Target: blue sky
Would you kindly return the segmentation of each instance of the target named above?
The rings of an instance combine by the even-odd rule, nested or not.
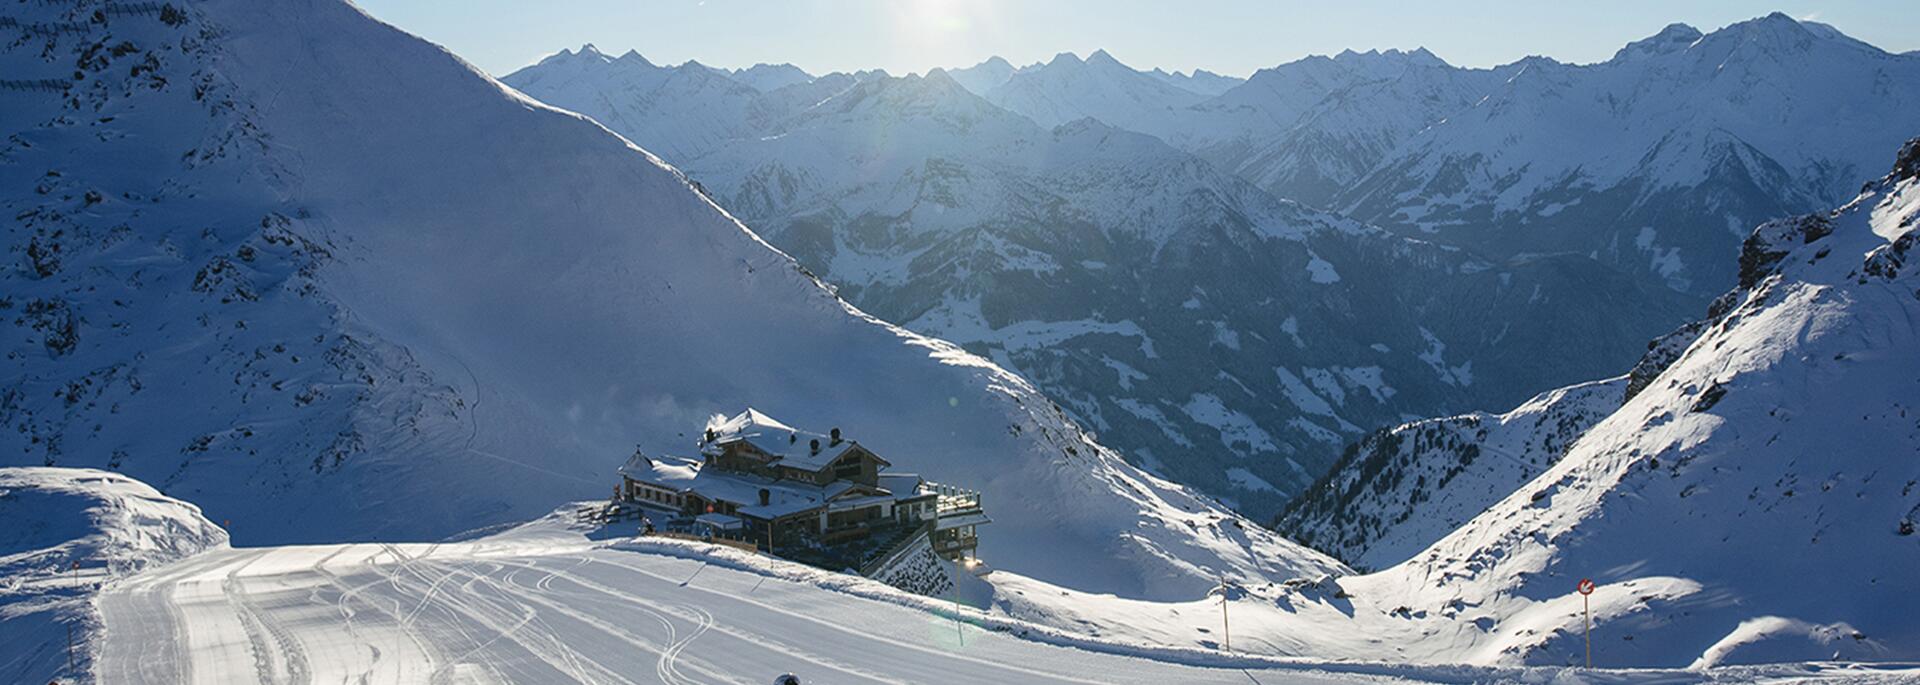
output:
[[[1343,2],[1071,0],[478,0],[356,0],[373,15],[446,46],[490,72],[502,75],[559,49],[591,42],[612,54],[635,48],[658,64],[696,59],[712,66],[735,67],[761,62],[790,62],[815,73],[881,67],[895,73],[970,65],[996,53],[1019,65],[1044,60],[1063,50],[1085,54],[1101,47],[1135,68],[1206,69],[1240,76],[1309,54],[1330,54],[1346,49],[1426,47],[1455,65],[1489,66],[1536,53],[1575,63],[1604,60],[1625,43],[1652,34],[1670,22],[1685,22],[1706,31],[1775,11],[1831,24],[1848,34],[1894,52],[1920,49],[1920,0],[1862,0],[1765,4],[1712,0],[1617,0],[1607,3],[1543,1],[1381,2],[1357,0]]]

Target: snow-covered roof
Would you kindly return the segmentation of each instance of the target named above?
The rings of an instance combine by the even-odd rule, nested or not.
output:
[[[702,450],[708,450],[731,442],[746,441],[776,458],[778,464],[810,471],[818,471],[848,453],[857,443],[844,438],[836,443],[831,442],[830,435],[797,429],[750,407],[741,413],[724,421],[710,422],[706,429],[713,432],[714,437]],[[821,448],[817,453],[811,448],[814,440],[820,440]],[[883,464],[891,464],[876,454],[875,458]]]
[[[917,474],[903,473],[883,473],[878,474],[878,485],[882,488],[892,492],[896,499],[905,499],[921,495],[921,489],[924,482]]]
[[[808,445],[800,445],[798,449],[783,452],[776,450],[766,450],[779,457],[776,464],[798,468],[808,471],[818,471],[850,452],[857,445],[850,441],[843,441],[839,445],[830,447],[823,444],[821,451],[813,452]],[[755,443],[765,450],[766,446]]]
[[[637,474],[650,473],[652,461],[637,449],[634,454],[621,466],[617,469],[617,473],[624,475],[633,476]]]
[[[707,429],[715,434],[715,442],[722,442],[734,439],[749,439],[778,437],[783,441],[802,432],[750,407],[741,413],[731,418],[716,422],[709,422]]]

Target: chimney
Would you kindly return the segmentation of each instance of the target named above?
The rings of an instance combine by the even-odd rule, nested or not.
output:
[[[831,446],[837,446],[842,441],[840,428],[835,427],[830,430]]]
[[[711,428],[707,428],[704,433],[704,442],[711,443],[717,438],[715,431]]]
[[[810,442],[810,447],[811,453],[816,454],[820,451],[820,443],[818,439],[812,439]]]
[[[770,489],[763,488],[758,490],[759,505],[764,507],[770,505]]]

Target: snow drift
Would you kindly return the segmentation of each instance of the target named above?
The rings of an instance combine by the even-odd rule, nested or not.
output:
[[[7,650],[0,662],[0,678],[8,682],[49,682],[66,673],[68,628],[75,628],[75,666],[84,670],[92,658],[90,646],[101,622],[90,604],[93,591],[104,582],[226,544],[227,534],[202,516],[198,507],[163,496],[148,485],[115,473],[89,469],[0,467],[0,643]]]

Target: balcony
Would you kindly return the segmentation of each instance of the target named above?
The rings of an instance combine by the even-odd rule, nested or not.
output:
[[[947,517],[967,513],[978,513],[981,509],[981,497],[980,492],[928,481],[924,485],[936,493],[936,516]]]

